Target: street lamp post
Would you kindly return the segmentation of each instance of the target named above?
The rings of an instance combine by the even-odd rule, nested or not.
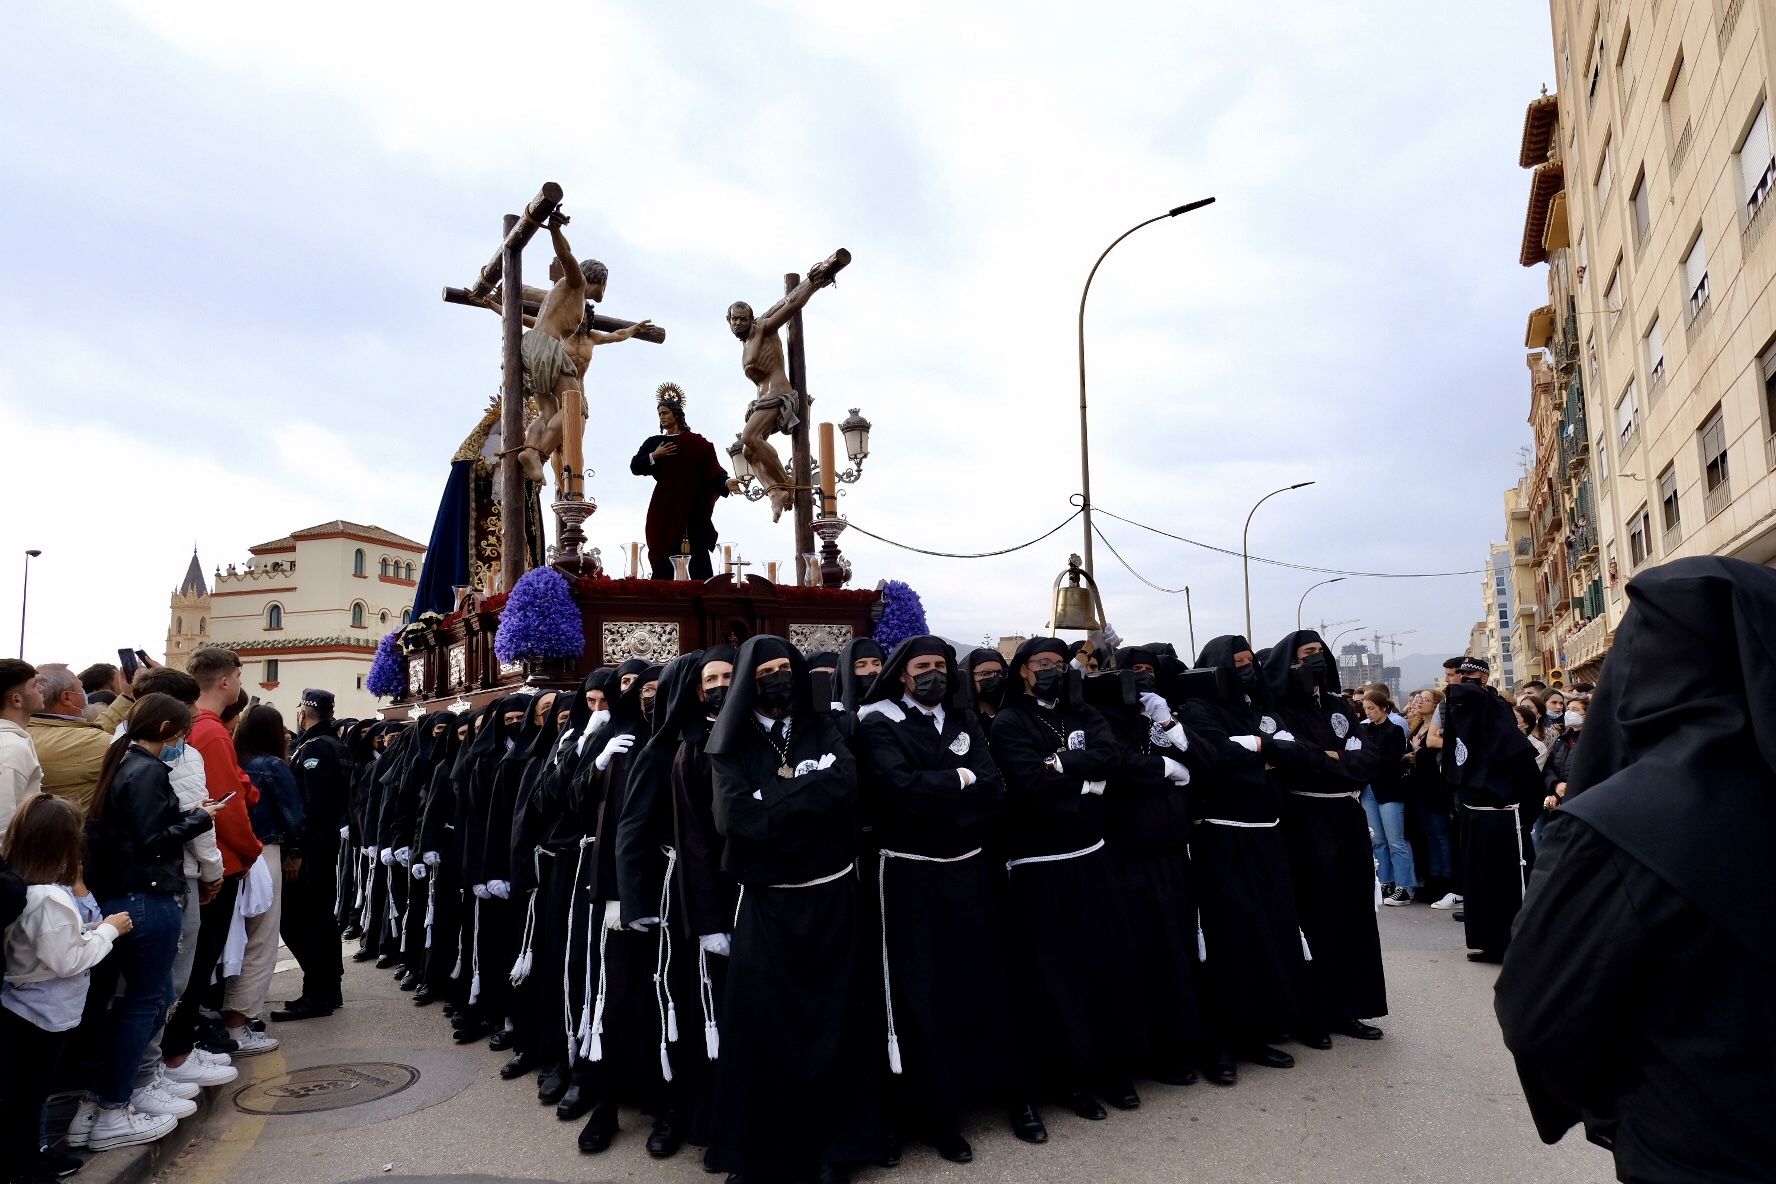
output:
[[[1316,482],[1309,480],[1274,490],[1258,500],[1249,512],[1242,533],[1242,566],[1245,594],[1246,639],[1251,640],[1252,626],[1249,568],[1249,550],[1248,546],[1250,522],[1257,509],[1266,501],[1279,494],[1304,488]]]
[[[1099,267],[1111,250],[1135,232],[1153,223],[1193,211],[1214,203],[1216,199],[1212,196],[1181,205],[1139,223],[1116,238],[1098,258],[1089,274],[1082,291],[1078,320],[1079,407],[1084,547],[1084,570],[1090,572],[1094,570],[1093,549],[1092,502],[1090,488],[1089,445],[1084,328],[1086,301],[1092,281]]]
[[[1331,641],[1325,644],[1329,653],[1333,653],[1333,648],[1341,638],[1356,630],[1363,628],[1363,625],[1357,624],[1343,630],[1336,634]]]
[[[1346,577],[1339,576],[1319,582],[1306,589],[1298,602],[1297,627],[1298,632],[1303,628],[1302,617],[1305,600],[1312,591],[1320,587],[1343,581]]]
[[[26,621],[26,614],[28,602],[28,588],[30,560],[41,555],[41,549],[26,549],[25,554],[23,581],[21,593],[21,620],[19,634],[19,652],[18,657],[22,661],[24,657]]]

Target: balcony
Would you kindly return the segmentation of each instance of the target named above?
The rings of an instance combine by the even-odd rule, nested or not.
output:
[[[1598,615],[1564,637],[1560,647],[1565,653],[1569,668],[1587,665],[1601,658],[1607,652],[1611,639],[1606,616]]]
[[[1705,494],[1704,505],[1705,518],[1712,519],[1723,510],[1731,501],[1730,481],[1723,480]]]
[[[1520,264],[1527,268],[1547,261],[1548,253],[1543,244],[1551,217],[1551,208],[1554,197],[1564,189],[1564,169],[1559,161],[1549,161],[1536,167],[1533,175],[1520,248]]]
[[[1535,547],[1533,538],[1529,535],[1525,535],[1516,539],[1513,545],[1513,553],[1514,561],[1520,563],[1529,563],[1533,558]]]
[[[1771,469],[1776,469],[1776,433],[1766,437],[1764,449],[1767,467]]]

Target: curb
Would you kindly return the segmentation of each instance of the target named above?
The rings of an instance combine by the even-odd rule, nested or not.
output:
[[[154,1143],[90,1154],[76,1178],[82,1184],[144,1184],[168,1166],[195,1142],[217,1104],[222,1091],[229,1086],[211,1086],[203,1089],[195,1101],[198,1107],[195,1113],[179,1121],[171,1133]]]

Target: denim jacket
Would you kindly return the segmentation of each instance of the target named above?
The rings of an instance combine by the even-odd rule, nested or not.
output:
[[[278,758],[259,754],[246,762],[245,771],[260,791],[259,801],[250,810],[253,831],[260,842],[281,844],[283,857],[300,856],[305,828],[305,812],[301,792],[288,765]]]

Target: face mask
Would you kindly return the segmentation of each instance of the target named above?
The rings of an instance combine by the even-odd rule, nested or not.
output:
[[[181,759],[187,748],[187,744],[183,739],[178,742],[164,745],[160,754],[160,759],[169,766],[174,765]]]
[[[1057,699],[1064,684],[1066,673],[1064,669],[1054,668],[1036,672],[1034,691],[1036,699],[1050,701]]]
[[[1005,677],[1001,674],[991,674],[977,686],[977,698],[981,701],[994,706],[999,704]]]
[[[1576,711],[1569,710],[1564,714],[1563,721],[1566,727],[1570,729],[1580,728],[1584,720],[1584,714]]]
[[[1144,671],[1136,674],[1134,682],[1138,692],[1146,693],[1157,691],[1157,682],[1156,677],[1153,673]]]
[[[854,676],[858,689],[859,697],[867,696],[878,677],[876,673]]]
[[[933,707],[941,703],[948,692],[948,674],[943,670],[929,670],[914,677],[913,686],[910,693],[915,702],[927,707]]]
[[[1562,722],[1565,717],[1560,713],[1549,711],[1544,714],[1549,721]]]
[[[1236,667],[1235,672],[1238,684],[1243,691],[1249,693],[1257,689],[1259,681],[1257,668],[1255,664]]]
[[[789,709],[793,696],[793,673],[787,670],[779,670],[756,679],[757,700],[761,709],[767,712],[779,712]]]
[[[644,719],[651,723],[654,717],[655,707],[657,700],[657,696],[653,697],[645,698],[641,699],[641,711]]]
[[[704,703],[706,711],[711,716],[719,713],[728,695],[729,687],[725,686],[718,686],[704,690]]]
[[[1330,664],[1325,654],[1321,653],[1315,653],[1302,660],[1301,664],[1302,668],[1308,671],[1314,686],[1322,689],[1329,685],[1330,677]]]
[[[591,713],[586,732],[588,736],[608,724],[611,717],[610,711],[606,708],[601,708]]]

